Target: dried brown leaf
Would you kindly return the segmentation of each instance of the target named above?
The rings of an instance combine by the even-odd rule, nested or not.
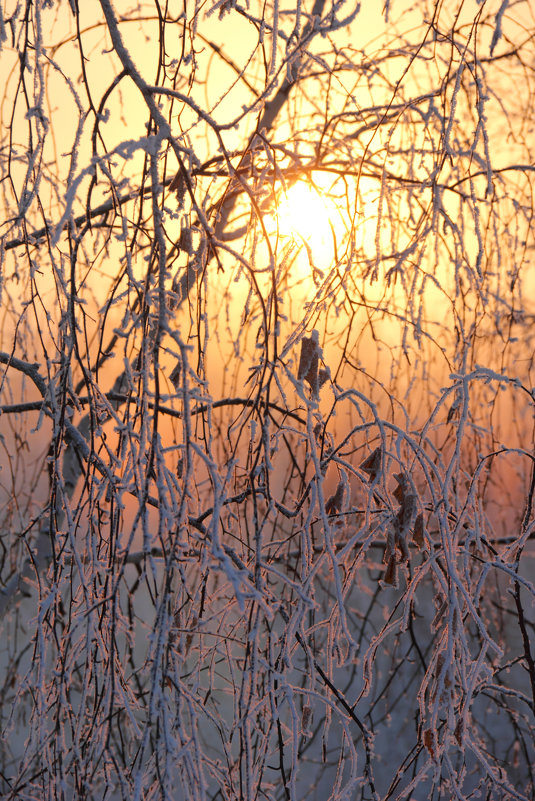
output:
[[[330,376],[330,372],[328,369],[324,368],[320,368],[319,370],[318,377],[319,388],[320,388],[329,380]]]
[[[180,388],[181,366],[181,361],[178,359],[176,364],[169,376],[170,381],[171,381],[174,387],[178,391]]]
[[[423,743],[430,755],[433,760],[436,760],[436,737],[435,732],[429,728],[423,731]]]
[[[192,254],[193,250],[193,242],[192,233],[190,228],[184,227],[181,231],[179,242],[180,250],[190,255]]]
[[[301,350],[297,376],[299,380],[304,380],[309,384],[313,398],[318,400],[320,384],[318,371],[319,367],[319,359],[321,355],[321,351],[318,341],[318,332],[313,330],[311,338],[303,337],[301,341]]]
[[[458,744],[462,747],[463,743],[464,735],[464,722],[463,718],[459,718],[455,728],[454,734]]]
[[[303,705],[302,716],[301,726],[303,734],[308,732],[312,714],[312,710],[310,706],[306,705],[304,707]]]
[[[333,515],[338,514],[342,511],[343,507],[346,486],[344,480],[341,479],[334,494],[328,499],[325,506],[325,510],[328,515]]]
[[[391,586],[397,588],[398,584],[397,565],[395,556],[391,556],[388,562],[387,568],[384,575],[383,579],[383,583]]]
[[[169,190],[172,192],[175,192],[180,206],[182,206],[185,198],[187,186],[186,181],[183,174],[181,169],[179,169],[169,186]]]
[[[415,520],[413,532],[413,541],[417,546],[421,548],[424,546],[425,540],[424,533],[425,535],[425,528],[423,520],[423,514],[419,513]]]
[[[410,493],[410,485],[408,479],[406,475],[402,473],[398,473],[393,476],[397,482],[397,486],[393,493],[394,496],[399,503],[403,504],[405,499]]]
[[[438,608],[431,624],[431,628],[433,631],[437,631],[447,608],[447,604],[446,601],[442,601],[442,602]]]
[[[376,448],[360,465],[361,470],[369,475],[369,482],[372,483],[375,481],[381,470],[382,457],[381,456],[381,448]]]

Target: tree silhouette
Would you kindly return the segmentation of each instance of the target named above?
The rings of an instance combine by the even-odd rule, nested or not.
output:
[[[320,799],[533,799],[535,684],[532,608],[534,456],[533,150],[535,63],[533,8],[527,0],[371,3],[162,2],[5,0],[0,8],[2,97],[0,272],[1,617],[0,788],[5,799],[181,799],[234,801]]]

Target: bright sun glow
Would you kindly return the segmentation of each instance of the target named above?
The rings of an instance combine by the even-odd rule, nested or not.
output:
[[[325,234],[330,228],[329,213],[326,200],[320,196],[319,192],[309,185],[302,182],[297,182],[282,195],[278,205],[278,213],[279,231],[282,235],[298,237],[306,241],[316,239],[319,233]]]
[[[342,232],[343,225],[340,211],[335,202],[318,184],[315,179],[314,186],[304,181],[298,181],[286,190],[282,190],[278,198],[276,214],[269,215],[268,226],[282,241],[292,241],[300,251],[296,260],[301,271],[309,271],[312,260],[314,267],[325,273],[332,264],[335,252],[333,236],[339,238]]]

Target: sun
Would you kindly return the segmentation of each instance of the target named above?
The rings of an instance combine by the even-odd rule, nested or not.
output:
[[[330,229],[329,215],[326,201],[314,187],[302,181],[298,181],[290,187],[287,191],[282,193],[278,205],[277,214],[279,225],[279,230],[282,235],[291,236],[309,241],[317,238],[319,233],[325,235]]]
[[[301,179],[293,184],[280,190],[277,197],[276,210],[270,214],[270,227],[277,241],[299,251],[298,262],[303,271],[312,267],[322,273],[327,272],[332,264],[336,250],[335,245],[335,238],[340,236],[341,219],[339,210],[334,199],[316,181],[312,182]]]

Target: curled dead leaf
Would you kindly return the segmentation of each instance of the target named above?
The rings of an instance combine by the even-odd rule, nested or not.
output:
[[[192,254],[193,250],[193,239],[191,229],[187,227],[183,227],[181,231],[179,242],[180,250],[190,255]]]
[[[436,753],[437,749],[436,744],[436,736],[435,731],[429,728],[423,731],[423,743],[425,747],[434,761],[436,761]]]
[[[303,337],[301,341],[301,349],[297,377],[300,380],[304,380],[309,384],[313,398],[318,400],[319,394],[320,383],[319,374],[319,359],[321,355],[321,350],[319,346],[319,334],[315,329],[309,338]]]
[[[420,512],[416,517],[414,525],[413,534],[413,541],[419,548],[423,548],[425,540],[425,528],[423,520],[423,514]]]
[[[325,505],[325,510],[328,515],[335,515],[340,513],[343,509],[346,485],[345,481],[341,479],[334,494],[328,499]]]
[[[169,190],[175,193],[179,204],[179,208],[183,206],[186,194],[187,188],[187,184],[181,169],[179,169],[169,186]]]
[[[364,472],[368,474],[370,484],[375,481],[381,470],[382,461],[380,448],[376,448],[360,465],[360,469]]]
[[[464,732],[464,723],[463,718],[459,718],[456,725],[454,733],[456,739],[459,746],[463,746]]]
[[[383,577],[383,583],[392,587],[397,588],[398,586],[397,563],[394,555],[393,554],[389,559],[385,573]]]
[[[169,376],[169,378],[172,383],[174,387],[177,392],[180,388],[181,366],[181,361],[178,359],[176,364]]]

